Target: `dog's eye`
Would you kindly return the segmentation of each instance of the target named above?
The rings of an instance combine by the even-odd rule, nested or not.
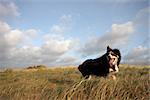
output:
[[[115,61],[115,58],[112,58],[113,61]]]
[[[114,56],[118,56],[116,54],[112,52],[111,55]]]

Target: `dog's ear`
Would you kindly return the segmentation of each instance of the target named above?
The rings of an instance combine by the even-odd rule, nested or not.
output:
[[[107,48],[107,52],[111,51],[112,50],[108,45]]]

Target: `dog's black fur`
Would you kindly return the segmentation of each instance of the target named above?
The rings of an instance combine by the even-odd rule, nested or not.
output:
[[[102,56],[96,59],[89,59],[85,61],[80,65],[79,66],[78,68],[81,73],[82,73],[83,77],[87,78],[90,76],[88,75],[93,75],[106,77],[109,73],[109,69],[110,67],[109,62],[109,58],[108,56],[110,51],[119,56],[117,64],[119,66],[120,61],[121,59],[121,55],[119,50],[117,49],[111,49],[108,45],[107,50],[107,52]]]

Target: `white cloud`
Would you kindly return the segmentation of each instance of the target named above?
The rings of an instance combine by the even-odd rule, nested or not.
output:
[[[150,49],[147,47],[140,46],[136,47],[132,50],[126,55],[125,54],[124,61],[124,62],[129,64],[133,64],[140,65],[138,64],[142,65],[142,64],[146,65],[150,65],[150,55],[149,55],[150,53]]]
[[[51,66],[57,66],[57,60],[60,59],[61,61],[61,63],[63,63],[61,57],[62,56],[66,53],[71,49],[71,44],[72,40],[67,39],[69,40],[54,38],[50,38],[50,36],[48,40],[44,40],[44,43],[40,46],[29,46],[15,47],[11,48],[9,54],[10,52],[9,57],[9,61],[8,66],[27,66],[37,64],[45,64]],[[22,62],[20,65],[19,62]]]
[[[32,38],[33,38],[32,32],[36,32],[32,30],[30,30],[22,31],[18,29],[11,29],[9,25],[6,23],[1,23],[5,25],[1,27],[0,28],[0,53],[1,51],[0,60],[0,64],[4,66],[15,66],[15,63],[17,66],[17,63],[21,61],[23,62],[25,58],[24,56],[28,54],[28,52],[33,54],[32,56],[34,56],[34,53],[32,51],[28,50],[27,52],[23,45],[28,44],[25,42],[30,42],[32,41],[28,41]],[[26,33],[31,33],[29,34]],[[2,28],[4,29],[1,29]]]
[[[132,22],[126,22],[128,23],[120,24],[113,24],[112,27],[112,34],[116,35],[115,34],[117,35],[120,34],[129,34],[134,32],[134,27]]]
[[[20,32],[22,31],[15,29],[17,30],[12,30],[8,33],[4,35],[5,39],[7,43],[13,46],[13,45],[17,45],[22,42],[23,38],[24,38],[23,33],[24,32]]]
[[[10,55],[9,54],[10,50],[13,46],[19,42],[21,41],[19,40],[21,36],[19,36],[23,33],[19,34],[21,33],[19,31],[21,30],[12,30],[12,28],[4,21],[6,17],[18,16],[21,14],[18,11],[18,10],[17,6],[13,3],[7,0],[0,0],[0,53],[1,51],[0,58],[0,65],[4,66],[8,66],[6,65],[9,63],[9,59]]]
[[[18,9],[16,5],[14,3],[2,0],[0,2],[0,19],[1,17],[12,16],[19,16],[20,14],[18,11]]]
[[[56,63],[58,60],[58,59],[62,62],[59,62],[59,63],[66,64],[64,58],[60,56],[62,56],[68,52],[73,48],[75,40],[71,38],[69,39],[64,38],[63,35],[57,34],[46,34],[46,35],[39,38],[36,37],[39,35],[37,30],[33,29],[23,30],[16,29],[12,29],[8,24],[4,22],[0,22],[0,49],[1,53],[0,58],[0,64],[4,66],[16,66],[14,67],[21,66],[27,66],[37,64],[56,65]],[[41,39],[42,43],[41,45],[37,45],[37,46],[32,44],[33,40],[37,41],[35,40],[37,39]],[[65,56],[66,60],[68,57],[66,58]],[[33,45],[30,45],[31,44]],[[64,60],[64,63],[63,62]]]
[[[17,29],[12,30],[14,29],[10,30],[6,33],[2,35],[4,36],[4,38],[8,45],[12,46],[16,46],[22,44],[26,45],[27,44],[31,44],[32,40],[38,36],[36,35],[38,35],[36,30],[35,29],[31,29],[24,31]]]
[[[59,34],[63,34],[65,30],[65,27],[63,26],[57,25],[53,25],[50,30],[52,33]]]
[[[3,34],[9,32],[11,28],[7,23],[0,21],[0,34]]]
[[[100,52],[101,49],[103,51],[108,45],[118,47],[118,46],[122,46],[127,44],[130,37],[134,31],[134,26],[132,22],[126,22],[128,23],[120,24],[113,24],[111,28],[111,31],[110,31],[106,33],[102,36],[100,37],[96,37],[92,38],[79,49],[80,52],[85,56],[94,54]]]
[[[8,66],[14,66],[16,67],[21,66],[19,67],[23,66],[26,66],[35,64],[39,64],[41,61],[41,56],[42,58],[41,53],[41,51],[40,53],[41,48],[36,46],[25,46],[21,47],[15,47],[10,49],[9,55],[9,59]],[[20,62],[22,63],[19,63]]]
[[[7,53],[9,49],[9,46],[6,40],[4,35],[8,32],[10,32],[11,28],[10,27],[7,23],[0,21],[0,53],[1,51],[0,58],[0,63],[5,63],[5,59],[7,59],[7,57],[8,53]]]
[[[45,37],[44,35],[45,41],[43,45],[42,44],[43,52],[44,53],[54,55],[58,55],[62,54],[66,52],[70,49],[72,42],[73,41],[68,39],[66,40],[62,37],[58,35],[46,35]]]
[[[10,55],[9,54],[10,50],[15,44],[19,42],[20,35],[19,30],[12,30],[12,29],[5,21],[4,22],[5,18],[16,16],[18,16],[21,14],[18,11],[18,9],[16,5],[14,3],[7,0],[0,0],[0,53],[1,51],[0,58],[0,64],[6,66],[7,66],[7,63],[9,63],[9,59],[8,61]]]
[[[72,22],[72,17],[69,13],[68,15],[62,15],[59,19],[59,23],[54,25],[50,28],[50,32],[54,34],[63,34],[69,30]]]
[[[38,37],[38,31],[34,29],[29,29],[25,31],[25,34],[31,38],[33,39],[37,37]]]
[[[150,15],[149,17],[150,13],[150,7],[147,7],[142,9],[136,14],[135,18],[134,23],[136,26],[140,26],[148,28],[148,27],[150,23]]]

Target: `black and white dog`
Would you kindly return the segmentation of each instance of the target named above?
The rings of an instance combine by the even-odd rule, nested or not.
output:
[[[107,50],[107,52],[102,56],[96,59],[89,59],[85,61],[80,65],[79,66],[78,68],[81,73],[82,73],[83,77],[88,78],[89,78],[90,75],[93,75],[105,77],[108,76],[109,73],[117,73],[119,70],[119,64],[121,59],[121,55],[119,50],[117,49],[111,49],[108,45]]]

